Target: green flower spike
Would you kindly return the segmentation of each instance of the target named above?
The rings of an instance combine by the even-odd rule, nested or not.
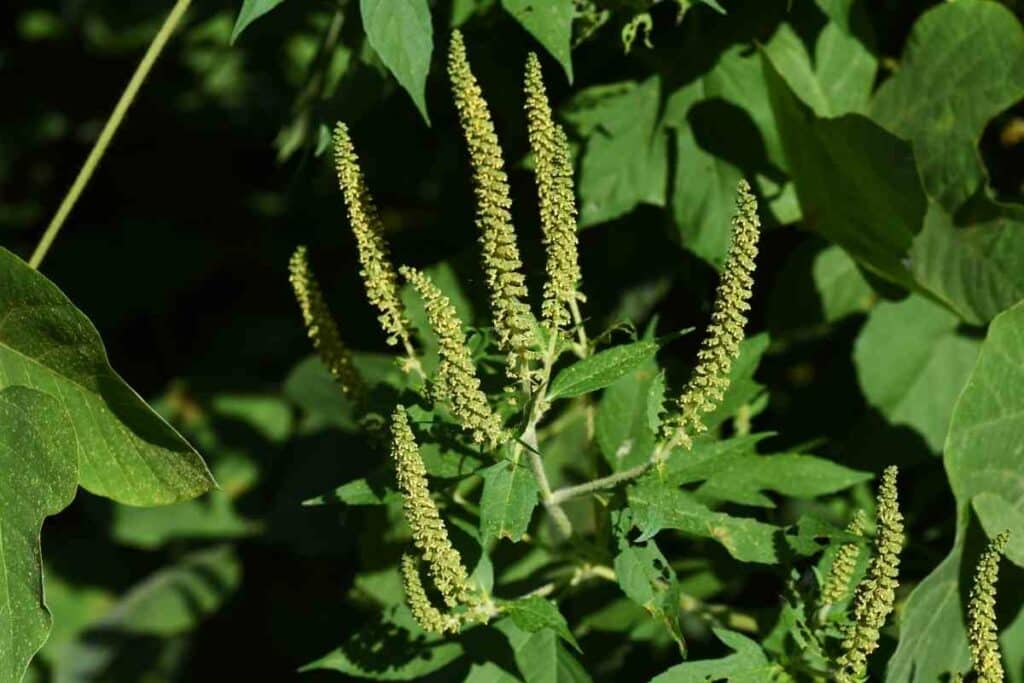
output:
[[[510,212],[511,198],[501,150],[489,110],[469,63],[461,34],[453,31],[448,58],[448,69],[455,102],[468,147],[473,172],[477,209],[476,223],[479,229],[483,255],[483,266],[489,289],[494,326],[500,347],[508,353],[508,369],[510,377],[522,380],[529,376],[529,360],[537,355],[534,346],[533,318],[526,300],[528,295]]]
[[[572,320],[571,313],[583,298],[579,290],[581,276],[578,258],[578,244],[573,173],[567,137],[561,126],[554,122],[543,79],[539,60],[535,53],[530,53],[526,65],[525,89],[529,139],[535,162],[535,171],[540,209],[540,219],[547,255],[547,281],[544,288],[542,311],[543,318],[550,328],[567,328]]]
[[[454,607],[460,604],[470,604],[474,602],[473,593],[469,584],[468,573],[462,562],[461,557],[450,541],[446,527],[430,494],[425,468],[403,406],[397,406],[393,414],[391,454],[394,462],[398,487],[402,494],[405,517],[410,528],[414,544],[427,564],[429,574],[447,606]]]
[[[300,307],[308,334],[323,363],[336,381],[344,394],[357,399],[363,395],[365,388],[363,381],[353,364],[351,354],[342,341],[338,328],[327,306],[316,278],[309,265],[306,247],[298,246],[289,263],[290,280]]]
[[[992,539],[981,557],[974,574],[974,582],[970,595],[968,610],[968,635],[971,654],[978,683],[1003,683],[1005,676],[998,645],[998,630],[995,611],[996,603],[996,586],[998,579],[1000,557],[1005,549],[1009,535],[1005,531]]]
[[[356,239],[361,267],[360,273],[363,279],[369,301],[379,312],[378,319],[387,336],[387,343],[393,345],[401,342],[412,358],[412,349],[407,322],[398,292],[397,275],[391,262],[388,247],[383,238],[383,226],[371,195],[367,187],[346,125],[340,122],[336,125],[333,137],[334,155],[339,184],[344,196],[352,229]]]
[[[443,613],[433,605],[427,595],[421,580],[419,569],[419,561],[412,554],[403,554],[400,566],[407,603],[417,623],[427,632],[439,634],[458,631],[460,626],[459,619],[453,615]]]
[[[703,415],[714,410],[723,398],[730,381],[729,376],[732,363],[738,355],[744,332],[754,280],[753,275],[760,229],[756,200],[748,183],[741,179],[737,189],[737,212],[732,221],[732,240],[716,294],[712,318],[698,353],[698,363],[679,401],[680,413],[666,421],[665,436],[667,440],[666,454],[674,445],[681,445],[688,449],[692,446],[692,437],[706,430],[703,420]]]
[[[899,508],[896,484],[897,468],[891,465],[884,471],[877,498],[875,552],[864,579],[858,584],[854,600],[853,621],[843,641],[843,652],[837,661],[836,680],[840,683],[859,683],[867,679],[867,658],[878,648],[880,632],[893,608],[898,580],[900,557],[903,545],[903,518]]]
[[[836,554],[831,566],[828,577],[821,592],[821,606],[823,613],[831,606],[843,600],[848,595],[850,588],[850,583],[860,555],[860,545],[856,542],[843,544]],[[863,535],[866,525],[866,516],[862,510],[858,510],[847,527],[846,531],[859,536]]]
[[[466,430],[471,433],[474,441],[492,447],[499,443],[503,437],[501,417],[491,409],[486,396],[481,388],[471,356],[465,345],[465,336],[461,322],[453,305],[428,276],[411,267],[401,267],[401,274],[416,290],[424,302],[429,324],[438,340],[440,361],[432,387],[432,392],[435,400],[447,402],[452,412]]]

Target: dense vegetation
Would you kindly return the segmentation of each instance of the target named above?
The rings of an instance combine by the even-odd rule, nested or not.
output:
[[[855,0],[258,0],[172,3],[51,0],[0,9],[0,65],[5,94],[0,154],[0,681],[326,680],[547,681],[1024,681],[1024,180],[1024,7],[992,0],[915,3]]]

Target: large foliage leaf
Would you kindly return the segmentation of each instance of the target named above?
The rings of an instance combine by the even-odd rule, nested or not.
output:
[[[559,636],[552,629],[544,629],[534,632],[520,628],[513,619],[504,619],[494,624],[496,628],[506,636],[512,649],[515,663],[525,683],[588,683],[592,680],[584,668],[564,646]]]
[[[283,0],[243,0],[242,7],[236,20],[231,35],[231,42],[234,43],[246,28],[255,21],[269,12],[285,1]]]
[[[429,122],[425,96],[426,83],[433,46],[433,32],[429,6],[426,0],[360,0],[360,10],[368,41],[413,100],[424,119]]]
[[[953,549],[937,568],[915,588],[908,601],[902,622],[899,645],[890,662],[887,680],[897,683],[905,681],[934,681],[943,673],[965,671],[969,664],[964,616],[967,593],[963,565],[973,566],[975,558],[968,555],[969,526],[971,501],[978,496],[998,496],[1012,506],[1024,505],[1024,481],[1016,475],[1024,466],[1020,435],[1024,428],[1024,355],[1024,304],[1019,304],[993,319],[975,366],[954,410],[944,452],[944,461],[956,502],[957,531]]]
[[[659,116],[661,85],[658,76],[653,76],[640,83],[630,82],[594,87],[581,91],[572,99],[564,116],[586,140],[580,171],[579,192],[581,200],[580,213],[580,226],[585,227],[617,218],[631,211],[640,203],[664,206],[668,174],[667,133]]]
[[[645,340],[610,348],[578,361],[559,372],[551,383],[548,394],[549,399],[574,397],[604,388],[652,358],[657,353],[659,346],[655,341]]]
[[[19,683],[32,657],[44,643],[50,630],[51,620],[43,599],[40,533],[44,518],[57,513],[70,503],[77,487],[77,460],[68,453],[74,453],[75,439],[74,429],[63,407],[57,399],[38,391],[22,387],[8,387],[0,391],[0,472],[4,476],[0,488],[0,682]]]
[[[215,485],[211,475],[199,454],[128,386],[110,366],[100,337],[92,323],[50,282],[7,250],[0,249],[0,382],[0,386],[24,385],[56,396],[72,422],[75,436],[63,457],[78,461],[80,484],[88,490],[126,504],[141,505],[164,504],[195,497]]]
[[[686,649],[680,624],[680,588],[676,574],[654,541],[649,540],[636,545],[624,544],[614,561],[615,574],[622,590],[633,601],[658,620],[676,642],[681,651]]]
[[[1014,14],[1001,4],[982,0],[960,0],[941,4],[924,14],[914,25],[898,70],[879,90],[872,105],[872,116],[884,126],[912,142],[923,183],[928,194],[952,213],[985,184],[986,174],[977,146],[984,128],[992,118],[1024,96],[1024,31]],[[950,54],[970,55],[964,59],[948,60]]]
[[[712,680],[726,680],[732,683],[758,683],[771,680],[780,667],[771,663],[757,643],[744,635],[720,628],[713,628],[715,636],[732,650],[732,654],[718,659],[687,662],[674,666],[652,680],[656,683],[702,683]]]
[[[575,11],[573,0],[548,0],[541,2],[534,0],[502,0],[502,5],[528,32],[532,34],[559,63],[564,70],[569,81],[573,81],[573,70],[571,56],[572,23]]]
[[[554,603],[538,595],[522,598],[506,605],[506,612],[518,628],[530,633],[534,633],[543,629],[551,629],[579,652],[580,648],[566,621]]]
[[[893,423],[907,425],[920,432],[934,452],[939,452],[945,439],[954,405],[977,359],[979,342],[956,332],[959,322],[956,316],[938,305],[919,296],[914,295],[899,303],[884,302],[872,309],[854,347],[854,361],[861,386],[869,402],[877,408]]]
[[[533,474],[524,462],[514,463],[510,461],[502,461],[482,471],[484,486],[480,502],[480,531],[485,541],[503,538],[518,541],[525,535],[538,499],[538,489]]]

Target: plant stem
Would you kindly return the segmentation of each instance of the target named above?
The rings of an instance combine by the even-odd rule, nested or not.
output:
[[[551,503],[557,505],[571,499],[589,494],[597,491],[614,487],[624,482],[630,481],[646,473],[653,464],[652,460],[632,468],[577,485],[564,487],[553,492],[551,496]]]
[[[567,539],[572,533],[572,525],[566,514],[559,504],[554,502],[551,488],[538,451],[536,431],[536,422],[531,422],[524,433],[522,439],[527,445],[526,451],[540,492],[541,500],[556,526],[560,536]]]
[[[165,46],[190,4],[192,0],[177,0],[142,58],[74,181],[61,203],[29,260],[29,266],[34,269],[38,268],[67,218],[100,162],[114,135],[156,60]]]
[[[578,345],[579,345],[578,354],[581,358],[589,354],[589,344],[582,318],[576,299],[574,298],[569,301],[569,306],[574,325],[577,331]]]

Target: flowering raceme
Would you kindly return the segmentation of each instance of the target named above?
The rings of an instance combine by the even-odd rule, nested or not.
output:
[[[976,568],[968,608],[968,638],[975,672],[979,683],[1003,683],[1005,676],[998,644],[998,629],[995,610],[1000,557],[1006,546],[1009,536],[1008,532],[1003,532],[992,540],[982,555]]]

